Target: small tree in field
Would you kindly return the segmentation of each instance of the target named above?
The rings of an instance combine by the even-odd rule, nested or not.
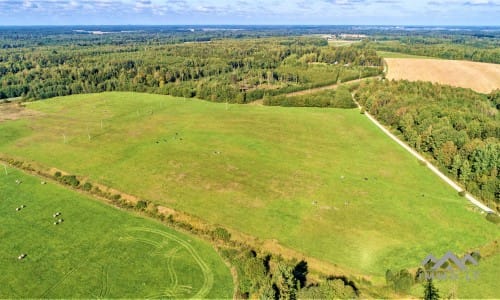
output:
[[[438,289],[433,285],[432,278],[431,278],[427,280],[424,287],[424,299],[427,300],[438,300],[439,298]]]

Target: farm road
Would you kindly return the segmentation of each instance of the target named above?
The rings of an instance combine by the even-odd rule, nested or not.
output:
[[[460,186],[444,174],[436,167],[428,161],[421,155],[416,151],[409,146],[392,133],[367,112],[363,114],[365,114],[370,121],[371,121],[378,127],[387,135],[416,158],[425,162],[426,166],[434,173],[448,184],[458,192],[463,190]],[[482,203],[469,193],[466,193],[465,197],[473,204],[482,210],[487,213],[494,213],[494,211]],[[353,95],[353,100],[358,106],[361,110],[361,107],[357,101],[355,100]]]
[[[360,82],[366,79],[370,79],[377,78],[380,76],[376,75],[378,76],[366,77],[362,78],[343,82],[325,86],[294,92],[283,94],[287,97],[298,96],[310,94],[321,91],[326,90],[336,89],[338,87],[347,84],[353,83]],[[263,105],[263,99],[259,99],[252,102],[248,103],[248,105]]]

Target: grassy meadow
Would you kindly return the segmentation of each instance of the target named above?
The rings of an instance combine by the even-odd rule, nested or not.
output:
[[[1,268],[0,279],[0,298],[169,298],[173,297],[184,298],[193,297],[228,298],[232,296],[233,285],[230,271],[212,247],[207,243],[187,235],[179,233],[157,223],[108,206],[73,191],[62,188],[50,182],[44,185],[36,178],[12,169],[5,175],[3,168],[0,177],[0,261]],[[23,253],[28,255],[23,259],[17,259]],[[60,216],[53,218],[55,212],[61,212]],[[64,221],[57,225],[53,223],[60,219]],[[20,211],[15,209],[24,205]]]
[[[47,167],[55,167],[157,203],[193,214],[212,223],[268,240],[275,240],[306,255],[336,264],[347,269],[381,278],[388,268],[416,267],[430,253],[441,255],[448,251],[460,253],[479,247],[500,236],[498,226],[488,222],[454,191],[388,138],[357,110],[267,107],[252,105],[229,105],[166,96],[131,93],[105,93],[64,97],[30,103],[27,108],[40,112],[38,117],[0,123],[0,152],[25,161],[36,161]]]
[[[467,272],[458,273],[457,279],[450,279],[434,281],[436,287],[439,291],[439,295],[444,299],[480,299],[498,299],[500,295],[498,288],[498,270],[500,270],[500,253],[497,252],[497,254],[480,260],[478,266],[469,266]],[[424,289],[422,285],[417,284],[412,287],[411,294],[416,297],[421,297],[424,293]]]

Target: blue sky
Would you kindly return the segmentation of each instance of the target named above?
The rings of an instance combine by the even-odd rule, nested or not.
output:
[[[268,0],[238,0],[232,1],[220,0],[55,0],[0,0],[0,25],[76,25],[159,24],[163,25],[190,24],[317,24],[333,25],[350,24],[368,25],[372,24],[385,25],[500,25],[500,0],[292,0],[286,1]]]

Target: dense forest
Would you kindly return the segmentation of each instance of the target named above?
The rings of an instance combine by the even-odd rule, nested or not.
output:
[[[500,179],[499,175],[500,167],[500,115],[498,111],[500,107],[500,91],[493,92],[489,95],[480,94],[468,89],[455,88],[431,83],[419,82],[413,83],[405,81],[381,81],[373,80],[361,84],[355,96],[357,100],[369,113],[401,135],[408,144],[427,156],[449,175],[464,186],[467,190],[483,199],[485,203],[498,210],[500,206]]]
[[[276,95],[380,74],[382,61],[371,48],[355,46],[334,48],[328,45],[325,39],[308,37],[210,40],[206,42],[188,42],[175,44],[131,43],[115,45],[103,37],[109,44],[77,45],[55,45],[0,49],[0,99],[19,97],[26,99],[41,99],[65,95],[109,91],[133,91],[166,94],[185,97],[196,97],[208,100],[244,103],[259,99],[266,95]]]

